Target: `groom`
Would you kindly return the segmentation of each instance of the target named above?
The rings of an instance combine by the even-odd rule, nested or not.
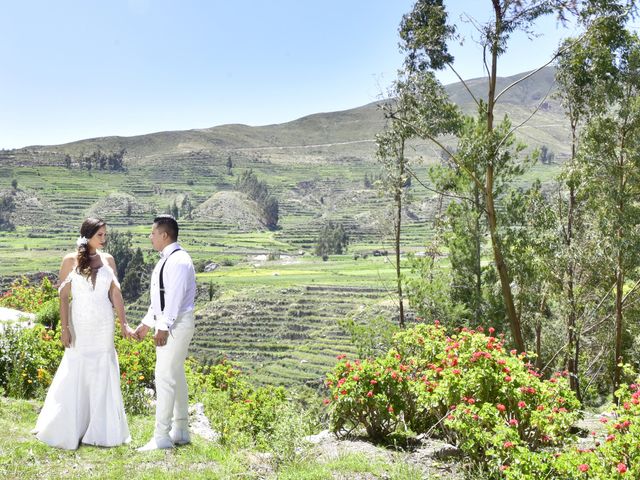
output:
[[[179,229],[177,221],[171,215],[160,215],[155,218],[149,238],[155,250],[160,252],[160,259],[152,272],[150,293],[151,303],[148,312],[136,330],[136,337],[141,341],[152,327],[156,327],[154,338],[156,349],[155,379],[157,399],[154,437],[137,451],[146,451],[169,448],[191,442],[188,427],[188,396],[184,365],[189,344],[194,333],[194,305],[196,289],[195,272],[191,256],[177,244]]]

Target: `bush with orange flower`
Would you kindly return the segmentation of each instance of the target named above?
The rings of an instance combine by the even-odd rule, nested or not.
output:
[[[383,440],[400,427],[406,426],[415,434],[437,434],[458,445],[472,462],[489,472],[498,472],[520,448],[531,451],[562,444],[568,437],[569,428],[579,416],[579,403],[571,391],[563,373],[546,380],[528,363],[526,354],[505,350],[503,338],[490,331],[462,329],[450,335],[437,323],[433,325],[421,324],[395,335],[392,349],[385,355],[377,358],[362,360],[341,359],[327,378],[332,424],[334,432],[345,433],[362,427],[373,440]]]

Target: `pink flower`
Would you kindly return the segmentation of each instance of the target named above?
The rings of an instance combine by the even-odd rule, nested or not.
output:
[[[505,376],[504,379],[504,381],[508,383],[512,381],[512,380],[511,376]]]
[[[617,466],[617,468],[618,472],[622,474],[623,473],[627,472],[627,466],[623,463],[619,463]]]
[[[508,448],[512,448],[514,445],[513,443],[509,441],[505,441],[503,444],[503,448],[508,449]]]
[[[509,424],[512,426],[517,426],[519,424],[518,420],[514,418],[509,421]]]
[[[367,396],[368,398],[369,396],[369,398],[373,396],[373,392],[372,391],[368,391]]]
[[[506,406],[502,404],[498,404],[496,407],[500,412],[504,412],[506,410]]]
[[[518,401],[518,407],[520,408],[524,408],[526,407],[526,403],[524,401],[520,401],[519,403]]]
[[[589,469],[590,468],[588,464],[582,464],[578,466],[578,469],[582,472],[587,472]]]

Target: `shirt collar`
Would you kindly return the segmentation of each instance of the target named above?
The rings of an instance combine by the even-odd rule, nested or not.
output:
[[[169,256],[174,251],[180,248],[178,243],[176,242],[175,242],[168,245],[160,252],[160,256],[161,258],[165,258]]]

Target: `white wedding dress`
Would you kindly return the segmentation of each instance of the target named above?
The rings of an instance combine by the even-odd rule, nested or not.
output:
[[[60,288],[70,282],[72,295],[70,323],[73,343],[65,352],[48,392],[34,431],[38,439],[52,446],[65,449],[77,449],[80,443],[109,447],[131,442],[120,387],[120,373],[114,343],[114,317],[113,308],[108,295],[112,282],[119,285],[112,269],[103,258],[103,266],[96,272],[95,287],[90,280],[76,272],[74,268]]]

